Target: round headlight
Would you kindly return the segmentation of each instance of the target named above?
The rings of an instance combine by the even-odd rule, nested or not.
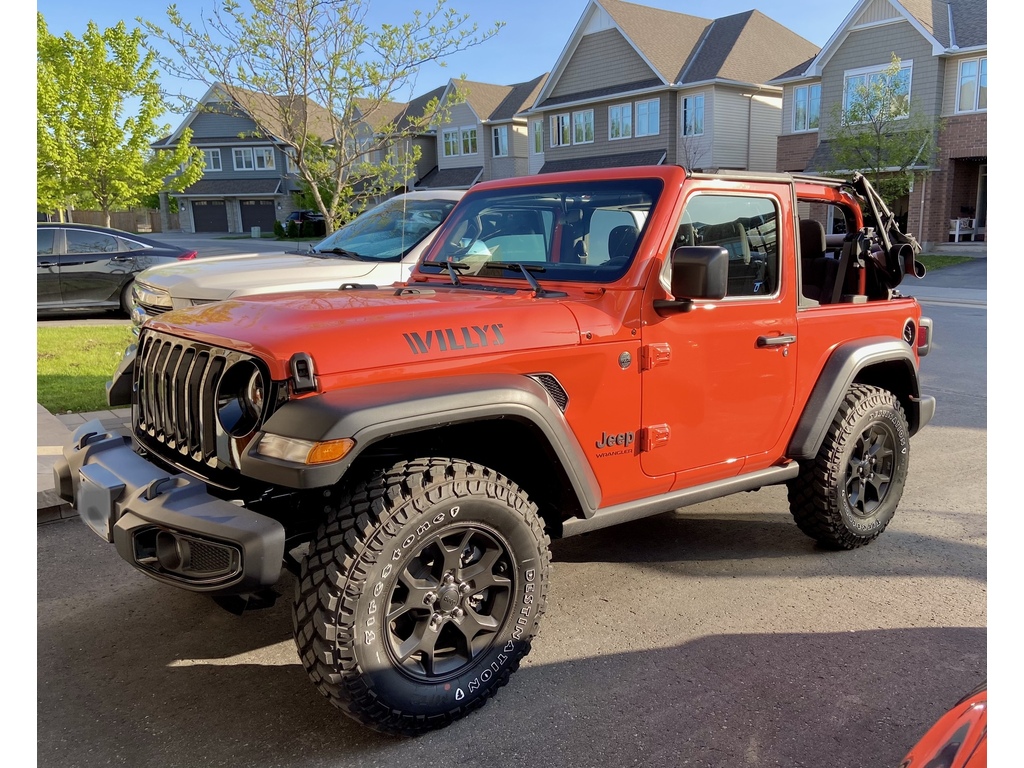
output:
[[[224,432],[236,437],[242,437],[248,435],[258,426],[265,399],[265,386],[262,374],[253,361],[242,361],[230,367],[223,376],[218,386],[217,399],[217,415]]]

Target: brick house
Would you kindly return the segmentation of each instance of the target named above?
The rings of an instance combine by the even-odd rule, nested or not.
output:
[[[936,157],[919,163],[912,192],[897,205],[906,219],[906,226],[926,248],[949,242],[959,226],[958,239],[985,239],[987,224],[987,0],[903,0],[859,0],[818,55],[772,82],[783,87],[782,131],[778,138],[777,171],[830,172],[829,131],[836,111],[852,84],[890,66],[893,53],[899,58],[908,80],[912,108],[940,119]]]
[[[769,82],[818,54],[818,47],[756,10],[712,20],[617,0],[590,0],[532,107],[525,112],[530,124],[529,172],[534,173],[600,166],[677,163],[696,170],[730,169],[775,171],[783,88]]]

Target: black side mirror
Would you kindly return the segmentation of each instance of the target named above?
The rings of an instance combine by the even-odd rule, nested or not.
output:
[[[725,248],[714,246],[682,246],[673,251],[671,258],[671,290],[674,300],[658,300],[654,302],[655,310],[662,316],[689,311],[695,299],[718,300],[727,296],[728,278],[729,254]]]

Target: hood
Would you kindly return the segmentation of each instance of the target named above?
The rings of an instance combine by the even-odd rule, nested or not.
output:
[[[287,378],[289,358],[298,351],[312,355],[319,377],[427,362],[444,362],[459,358],[576,345],[580,342],[579,324],[564,301],[581,301],[583,296],[565,299],[537,298],[528,290],[503,293],[422,285],[414,289],[393,288],[321,291],[247,297],[168,312],[148,322],[146,327],[258,355],[268,362],[276,379]]]
[[[373,261],[359,261],[338,256],[318,257],[295,253],[272,253],[266,254],[204,258],[166,265],[144,271],[136,278],[138,282],[169,293],[174,299],[198,299],[216,301],[247,294],[294,290],[337,288],[342,282],[357,281],[384,265],[397,269],[398,263]]]

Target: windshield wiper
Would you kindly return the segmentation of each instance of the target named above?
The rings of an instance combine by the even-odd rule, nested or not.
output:
[[[365,257],[355,252],[341,248],[336,247],[334,248],[318,250],[313,251],[314,254],[324,254],[328,253],[338,255],[360,261],[365,260]]]
[[[518,262],[511,262],[494,261],[486,263],[485,267],[494,267],[506,269],[519,270],[534,291],[536,297],[540,298],[545,297],[564,297],[569,295],[561,291],[551,291],[545,290],[531,273],[535,272],[542,273],[546,271],[546,267],[533,264],[529,264]]]
[[[422,265],[442,268],[446,268],[449,274],[452,284],[458,286],[462,285],[458,275],[458,270],[470,270],[470,265],[464,264],[460,262],[455,262],[448,260],[443,261],[424,261]]]

